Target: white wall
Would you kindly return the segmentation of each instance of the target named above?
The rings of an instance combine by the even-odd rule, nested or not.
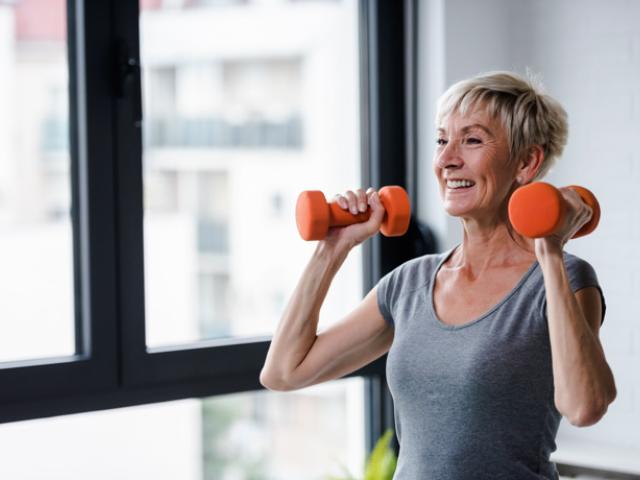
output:
[[[593,190],[599,199],[603,210],[600,228],[589,237],[570,242],[565,249],[588,260],[596,269],[608,303],[607,316],[601,332],[602,343],[617,381],[618,397],[603,420],[593,427],[577,429],[563,420],[559,434],[557,460],[580,458],[580,462],[612,468],[633,468],[640,473],[640,464],[630,456],[640,457],[640,431],[632,426],[640,425],[640,325],[637,320],[640,316],[640,218],[637,213],[640,197],[637,187],[640,176],[640,152],[635,145],[640,131],[640,31],[637,21],[640,17],[640,2],[617,0],[607,2],[575,0],[555,1],[494,0],[479,2],[433,0],[424,3],[421,13],[421,141],[420,155],[422,166],[421,216],[435,227],[445,250],[461,240],[459,223],[443,214],[430,166],[435,137],[433,133],[433,106],[438,94],[455,81],[487,70],[506,69],[524,73],[527,67],[540,74],[547,91],[563,104],[569,115],[570,136],[563,157],[545,180],[557,185],[581,184]],[[594,449],[580,442],[599,446]]]

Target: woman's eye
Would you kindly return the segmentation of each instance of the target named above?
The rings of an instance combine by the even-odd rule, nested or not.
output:
[[[482,143],[482,142],[479,138],[471,137],[472,138],[467,138],[466,143],[477,144]]]
[[[442,138],[438,138],[436,141],[437,145],[442,145],[440,146],[446,145],[447,141],[446,140]]]

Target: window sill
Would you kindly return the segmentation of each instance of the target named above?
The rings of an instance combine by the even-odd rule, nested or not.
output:
[[[609,444],[596,442],[564,438],[565,439],[558,439],[558,450],[551,455],[551,460],[557,463],[603,470],[620,473],[635,474],[640,474],[640,448],[628,448],[613,446]]]

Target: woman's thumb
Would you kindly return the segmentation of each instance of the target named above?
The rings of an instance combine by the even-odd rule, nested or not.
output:
[[[369,221],[379,226],[382,222],[384,217],[385,211],[384,207],[377,192],[373,192],[370,199],[370,203],[372,211]]]

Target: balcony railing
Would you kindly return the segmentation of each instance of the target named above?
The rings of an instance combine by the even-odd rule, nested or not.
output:
[[[212,148],[278,148],[301,149],[303,144],[303,127],[301,117],[293,116],[283,122],[272,122],[262,119],[249,121],[239,124],[232,123],[222,118],[203,118],[193,119],[176,117],[166,118],[147,118],[145,122],[144,139],[146,147],[155,148],[203,147]]]

